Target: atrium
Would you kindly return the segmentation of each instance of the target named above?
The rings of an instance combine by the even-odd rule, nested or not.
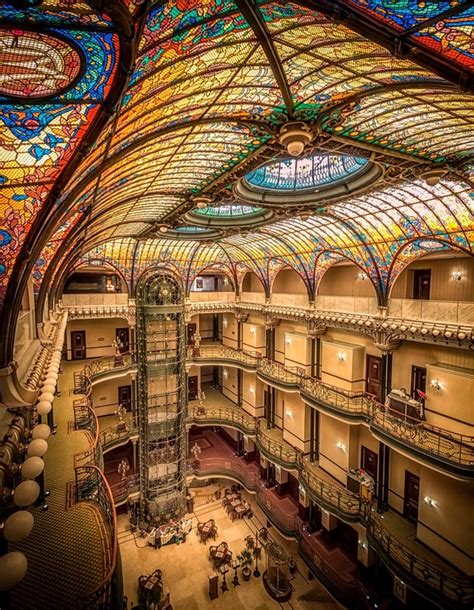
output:
[[[474,0],[0,0],[0,609],[17,610],[168,610],[239,609],[468,610],[474,607],[474,407],[474,190]]]

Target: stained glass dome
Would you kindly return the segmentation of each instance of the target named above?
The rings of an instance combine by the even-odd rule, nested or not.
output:
[[[244,180],[251,186],[261,189],[283,191],[287,192],[291,191],[312,190],[344,182],[367,168],[369,162],[366,158],[340,155],[316,155],[310,157],[284,160],[270,163],[262,166],[246,175]]]

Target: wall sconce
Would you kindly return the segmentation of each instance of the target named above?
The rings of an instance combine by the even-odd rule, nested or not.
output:
[[[226,369],[223,369],[223,376],[226,380],[228,376],[228,373]]]
[[[336,446],[339,450],[345,453],[347,451],[347,447],[344,443],[340,442],[338,442]]]
[[[288,345],[291,345],[292,342],[290,337],[288,337],[285,339],[285,343]]]
[[[293,414],[292,410],[286,410],[285,413],[286,416],[290,418],[293,418]]]
[[[340,362],[342,362],[346,360],[347,356],[345,352],[339,352],[338,354],[338,358]]]
[[[253,394],[255,393],[255,389],[254,387],[250,387],[249,390],[249,392]]]
[[[223,326],[226,327],[227,327],[227,325],[228,323],[226,318],[223,318]]]
[[[438,379],[433,379],[431,382],[431,386],[434,390],[439,391],[442,389],[442,385]]]
[[[363,272],[359,272],[357,277],[359,281],[364,281],[368,279],[368,277],[367,273]]]
[[[457,281],[461,281],[462,277],[462,272],[460,271],[453,271],[451,274],[451,276],[452,280]]]
[[[437,502],[437,501],[428,496],[425,496],[424,501],[425,504],[433,508],[436,508],[438,503]]]
[[[249,330],[250,334],[254,335],[256,331],[255,327],[253,326],[251,326]]]

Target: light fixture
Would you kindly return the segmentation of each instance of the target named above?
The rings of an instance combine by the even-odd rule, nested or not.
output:
[[[254,387],[250,387],[249,392],[253,394],[255,393],[255,389]]]
[[[226,327],[227,327],[228,323],[226,318],[224,318],[223,321],[223,326]]]
[[[212,197],[206,195],[200,194],[202,195],[196,195],[192,197],[192,200],[198,209],[204,209],[208,207],[213,201]]]
[[[359,272],[357,277],[360,281],[364,281],[368,279],[368,277],[367,273],[363,272]]]
[[[338,353],[338,358],[340,362],[341,362],[345,361],[347,357],[346,353],[341,351],[341,352]]]
[[[256,331],[255,327],[253,326],[251,326],[249,330],[250,334],[254,335]]]
[[[453,271],[451,274],[451,278],[455,281],[461,281],[462,277],[462,272],[458,271]]]
[[[424,499],[424,503],[429,506],[433,508],[436,508],[437,506],[437,501],[432,498],[428,496],[425,496]]]
[[[34,524],[34,519],[32,514],[25,510],[18,510],[20,511],[13,512],[5,521],[3,525],[3,534],[5,539],[9,542],[17,542],[22,540],[30,534]]]
[[[13,552],[8,552],[0,558],[0,592],[10,591],[14,586],[23,579],[26,573],[28,564],[27,559],[23,553],[15,551]]]
[[[158,229],[160,233],[167,233],[168,229],[169,228],[165,225],[160,225]]]
[[[431,387],[436,390],[439,391],[442,389],[442,386],[439,380],[437,379],[433,379],[431,382]]]
[[[286,410],[285,413],[286,416],[290,418],[294,417],[293,416],[293,414],[292,410]]]
[[[285,339],[285,343],[288,345],[291,345],[292,342],[290,337],[288,337]]]
[[[347,447],[344,443],[340,442],[339,441],[336,445],[337,448],[341,451],[345,453],[347,451]]]
[[[423,177],[429,186],[434,186],[438,184],[441,178],[445,177],[446,170],[441,168],[432,169],[427,171],[423,173]]]
[[[291,122],[283,125],[280,130],[279,139],[280,144],[284,146],[289,155],[296,157],[301,155],[304,152],[305,146],[309,144],[313,138],[313,134],[311,128],[303,122]]]

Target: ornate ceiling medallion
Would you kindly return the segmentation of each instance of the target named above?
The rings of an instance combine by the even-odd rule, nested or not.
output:
[[[203,208],[198,208],[191,211],[185,216],[185,220],[201,227],[213,227],[222,229],[239,228],[251,229],[266,223],[273,219],[274,215],[273,211],[256,206],[243,205],[239,203],[228,203],[220,205],[210,206]]]
[[[0,28],[0,64],[2,68],[0,75],[0,94],[9,98],[32,99],[36,100],[50,97],[62,93],[71,87],[81,74],[82,63],[80,53],[71,43],[56,35],[26,30]]]

